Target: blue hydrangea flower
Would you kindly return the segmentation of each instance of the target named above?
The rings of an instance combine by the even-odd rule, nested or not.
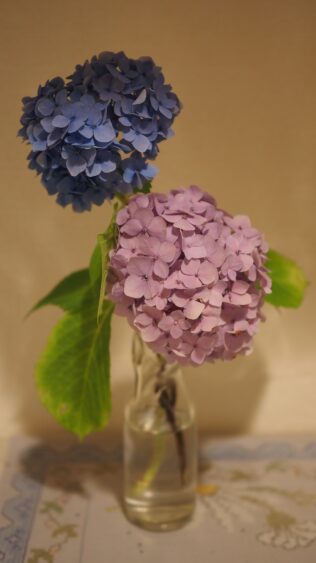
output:
[[[148,162],[156,157],[159,151],[159,143],[172,135],[172,124],[181,107],[178,97],[172,91],[171,86],[166,84],[161,70],[149,56],[131,60],[122,52],[117,53],[105,52],[76,67],[74,73],[65,81],[58,76],[39,88],[36,96],[23,98],[23,114],[21,120],[22,127],[19,133],[33,147],[29,157],[29,167],[37,171],[49,194],[56,194],[58,203],[64,206],[71,204],[76,212],[90,209],[92,204],[100,205],[107,199],[113,198],[116,193],[128,193],[135,190],[142,191],[158,170]]]

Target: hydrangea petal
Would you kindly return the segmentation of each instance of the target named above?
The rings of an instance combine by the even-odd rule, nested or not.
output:
[[[112,141],[116,136],[116,134],[112,125],[110,121],[106,123],[98,126],[94,129],[94,136],[97,141],[104,143]]]
[[[192,276],[186,275],[181,272],[179,274],[179,278],[185,287],[189,289],[196,289],[200,287],[201,287],[202,284],[199,278],[195,276]]]
[[[53,112],[55,108],[55,105],[53,101],[47,98],[42,98],[41,100],[40,98],[36,105],[36,108],[40,115],[45,117],[50,116]]]
[[[142,276],[150,276],[152,272],[153,268],[153,262],[150,258],[138,256],[132,258],[128,264],[127,267],[127,273]]]
[[[218,318],[210,316],[204,316],[201,321],[201,329],[206,332],[211,332],[214,328],[218,326],[219,322]]]
[[[241,271],[247,271],[253,264],[253,257],[246,254],[240,254],[239,257],[242,262],[242,266]]]
[[[130,219],[124,224],[121,230],[122,232],[127,234],[131,236],[137,236],[142,230],[142,224],[136,219]]]
[[[232,286],[232,292],[242,295],[246,293],[248,291],[249,287],[249,283],[246,283],[248,282],[237,280]]]
[[[194,225],[187,220],[183,218],[179,218],[174,224],[174,227],[185,231],[194,231]]]
[[[77,154],[72,154],[67,160],[66,164],[71,176],[76,176],[85,170],[87,166],[87,162],[86,161],[81,155]]]
[[[186,307],[185,306],[184,313],[185,317],[192,320],[196,320],[201,314],[205,308],[204,304],[194,300],[191,300]]]
[[[248,305],[252,302],[251,297],[248,293],[243,294],[239,294],[235,293],[232,292],[230,295],[230,302],[235,305]]]
[[[183,260],[181,264],[181,271],[185,274],[191,276],[196,276],[199,270],[201,264],[200,260]]]
[[[160,330],[154,325],[150,325],[145,328],[141,330],[141,335],[144,342],[153,342],[157,340],[161,335],[162,334]]]
[[[203,349],[199,348],[194,348],[191,354],[191,359],[195,364],[200,365],[204,363],[207,353]]]
[[[170,299],[177,307],[182,308],[186,306],[189,303],[191,296],[187,296],[184,292],[176,291],[171,295]]]
[[[134,148],[138,151],[142,153],[143,153],[150,148],[151,144],[147,137],[143,135],[137,135],[134,140],[133,143]]]
[[[205,284],[210,285],[208,284],[215,283],[218,279],[218,275],[217,268],[212,264],[208,261],[204,261],[200,266],[198,272],[198,276],[201,281]]]
[[[161,287],[160,282],[154,280],[150,278],[147,282],[145,291],[144,295],[146,299],[152,299],[158,294],[159,294]]]
[[[136,105],[144,103],[144,100],[145,102],[147,96],[147,92],[145,88],[140,92],[140,93],[136,99],[134,100],[133,105]]]
[[[148,231],[154,236],[156,236],[163,239],[165,237],[166,229],[166,224],[164,220],[160,217],[154,217],[150,223]]]
[[[183,331],[181,327],[177,325],[173,325],[170,330],[170,335],[171,333],[172,338],[176,339],[181,338],[182,334],[183,336]]]
[[[156,260],[154,264],[153,272],[160,278],[162,279],[166,279],[168,276],[169,272],[169,268],[167,264],[161,260]]]
[[[69,124],[69,119],[65,116],[60,114],[60,115],[55,116],[52,121],[52,125],[55,127],[62,128],[67,127]]]
[[[208,301],[210,305],[212,305],[216,307],[221,307],[223,302],[223,297],[222,293],[218,290],[214,289],[215,290],[211,290]]]
[[[134,298],[140,298],[145,295],[144,294],[146,289],[146,285],[143,279],[140,277],[136,275],[131,275],[126,278],[124,285],[124,292],[126,296]]]
[[[161,243],[159,251],[159,255],[161,259],[165,262],[169,263],[173,261],[175,257],[176,253],[176,248],[174,244],[170,242],[166,241]]]

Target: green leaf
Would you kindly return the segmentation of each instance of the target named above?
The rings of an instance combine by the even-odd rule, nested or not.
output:
[[[34,310],[46,304],[58,304],[68,313],[55,326],[36,368],[36,380],[39,393],[43,403],[60,424],[82,438],[90,432],[102,429],[106,424],[109,418],[111,407],[110,382],[110,357],[109,350],[111,317],[115,306],[105,299],[106,281],[108,272],[109,252],[116,244],[117,234],[116,217],[118,210],[126,204],[126,198],[122,196],[114,205],[112,218],[108,229],[98,237],[98,243],[92,255],[88,269],[70,275],[35,306]]]
[[[306,288],[308,283],[302,270],[293,260],[282,255],[276,251],[270,250],[268,253],[268,258],[266,265],[272,280],[272,293],[266,296],[265,301],[277,306],[282,307],[296,308],[300,306],[303,300]]]
[[[97,301],[91,289],[88,289],[79,310],[68,313],[55,326],[36,368],[36,380],[38,389],[42,402],[60,424],[81,438],[93,431],[100,430],[105,426],[109,418],[111,407],[110,382],[110,356],[109,351],[111,318],[114,306],[109,301],[105,303],[102,316],[98,325],[96,323]]]
[[[102,268],[102,258],[101,249],[99,243],[95,247],[92,255],[90,260],[89,269],[89,275],[91,286],[96,289],[98,296],[99,294],[100,286],[101,282]]]
[[[98,244],[93,253],[90,263],[89,272],[90,270],[90,279],[95,291],[95,288],[98,288],[99,301],[97,313],[97,322],[99,323],[102,315],[105,301],[106,285],[106,281],[108,273],[109,263],[109,252],[116,246],[117,238],[117,232],[116,217],[118,212],[122,205],[117,202],[114,205],[111,221],[106,231],[97,236]]]
[[[81,306],[82,300],[89,285],[89,273],[88,269],[84,269],[72,273],[60,282],[43,298],[35,305],[27,315],[28,316],[33,312],[47,305],[55,305],[60,307],[65,311],[72,311],[77,309]]]
[[[97,323],[99,323],[101,318],[105,301],[106,281],[108,270],[109,253],[112,246],[107,243],[107,239],[105,234],[101,234],[97,236],[100,250],[101,260],[101,281],[99,291],[99,298],[97,314]]]

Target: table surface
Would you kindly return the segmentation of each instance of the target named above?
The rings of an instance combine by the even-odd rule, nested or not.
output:
[[[25,437],[14,438],[8,444],[0,443],[1,486],[0,491],[0,562],[11,563],[102,563],[106,562],[129,563],[166,563],[174,561],[204,563],[316,563],[316,439],[301,436],[279,439],[246,437],[230,439],[204,441],[200,449],[200,466],[197,507],[193,521],[180,530],[164,533],[147,532],[130,524],[123,515],[120,502],[121,470],[121,453],[119,447],[107,449],[81,445],[67,448],[53,448]]]

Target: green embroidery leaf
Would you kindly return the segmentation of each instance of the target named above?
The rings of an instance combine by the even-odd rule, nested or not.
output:
[[[52,534],[52,537],[57,537],[61,535],[64,536],[64,540],[69,540],[69,539],[78,537],[78,535],[76,532],[77,525],[73,524],[66,524],[55,529]]]
[[[80,307],[86,291],[89,286],[89,273],[88,269],[84,269],[72,273],[65,278],[60,282],[43,298],[35,305],[27,315],[28,316],[33,312],[47,305],[55,305],[60,307],[65,311],[74,311]]]
[[[302,269],[292,260],[282,255],[276,251],[270,250],[268,253],[268,259],[266,263],[266,267],[269,270],[272,281],[272,293],[266,296],[265,301],[277,306],[282,307],[296,308],[300,306],[303,300],[306,288],[308,283]]]
[[[110,356],[109,351],[111,318],[114,306],[109,301],[105,303],[99,325],[96,324],[97,303],[93,291],[89,288],[84,297],[80,309],[68,313],[57,324],[52,332],[47,345],[38,363],[36,370],[36,380],[38,389],[42,402],[60,424],[81,438],[93,431],[100,430],[105,426],[109,418],[111,407],[110,380]]]
[[[47,513],[54,512],[61,513],[63,512],[63,508],[55,501],[45,501],[43,504],[43,506],[40,512],[44,514]]]
[[[27,563],[41,563],[39,562],[45,561],[49,563],[53,563],[53,556],[47,550],[43,549],[31,549],[32,556],[29,558]]]

